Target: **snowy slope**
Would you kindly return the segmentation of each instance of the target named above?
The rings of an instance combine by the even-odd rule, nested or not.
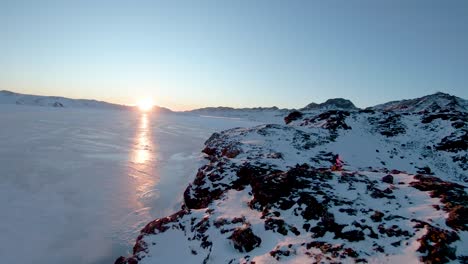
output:
[[[230,118],[243,119],[260,122],[271,123],[282,123],[283,116],[292,110],[286,109],[280,109],[276,107],[268,107],[246,108],[217,107],[206,107],[208,108],[195,109],[190,111],[186,111],[185,113],[194,115],[216,117],[225,117]]]
[[[459,109],[429,108],[425,107],[429,98],[432,104],[434,97],[415,100],[421,103],[416,107],[396,108],[396,112],[386,111],[390,104],[367,110],[339,110],[292,112],[287,120],[289,124],[273,124],[247,128],[237,128],[213,134],[205,145],[206,161],[184,193],[184,204],[180,211],[170,216],[152,221],[141,232],[133,249],[133,256],[119,258],[116,263],[302,263],[352,263],[356,262],[383,263],[427,263],[466,262],[468,258],[468,195],[466,191],[467,176],[467,114]]]
[[[290,109],[280,109],[277,107],[267,107],[245,108],[217,107],[205,107],[207,108],[196,109],[184,112],[186,113],[205,116],[208,116],[238,118],[274,124],[282,124],[285,116],[289,113],[296,110]],[[335,109],[357,110],[357,109],[352,102],[346,99],[338,98],[334,99],[330,99],[325,102],[319,104],[315,103],[311,103],[299,110],[309,112],[317,112]]]
[[[76,108],[81,107],[97,108],[112,109],[124,109],[127,107],[122,105],[112,104],[100,101],[93,100],[77,99],[71,99],[62,97],[48,96],[41,96],[22,94],[12,92],[3,90],[0,93],[0,104],[13,104],[22,105],[39,106],[62,107],[72,107]]]
[[[441,92],[434,93],[436,94],[429,95],[414,99],[395,101],[390,102],[372,107],[371,109],[378,110],[395,111],[410,112],[431,111],[435,111],[443,109],[450,110],[458,111],[462,111],[466,112],[468,109],[468,100],[464,99]]]

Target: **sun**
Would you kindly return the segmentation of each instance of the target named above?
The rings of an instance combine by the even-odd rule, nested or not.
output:
[[[147,98],[139,100],[137,104],[138,108],[142,111],[148,111],[152,109],[154,105],[153,101],[150,98]]]

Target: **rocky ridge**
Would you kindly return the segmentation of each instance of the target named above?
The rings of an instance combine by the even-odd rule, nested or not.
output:
[[[341,109],[352,110],[357,109],[357,107],[349,100],[341,98],[332,98],[334,99],[329,99],[323,103],[318,104],[316,103],[311,103],[303,108],[300,109],[300,111],[317,110]]]
[[[439,101],[440,94],[418,100],[425,103],[415,108],[405,108],[407,101],[366,110],[350,109],[337,109],[321,111],[294,111],[285,117],[286,124],[270,124],[249,128],[237,128],[213,134],[205,145],[206,161],[184,193],[184,204],[180,211],[170,216],[152,221],[140,232],[131,257],[120,257],[115,263],[159,263],[169,261],[179,263],[344,263],[403,262],[444,263],[451,262],[466,263],[468,259],[468,195],[466,191],[467,176],[467,135],[468,127],[466,107],[457,99],[457,105],[447,103],[434,107],[431,101]]]

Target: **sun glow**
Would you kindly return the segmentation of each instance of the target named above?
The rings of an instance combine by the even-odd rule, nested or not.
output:
[[[137,104],[138,108],[142,111],[148,111],[152,109],[154,105],[153,101],[150,98],[147,98],[139,100]]]

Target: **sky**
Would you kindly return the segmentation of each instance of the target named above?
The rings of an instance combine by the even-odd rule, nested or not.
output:
[[[132,104],[143,98],[152,98],[155,104],[177,110],[185,110],[208,106],[252,107],[257,106],[272,106],[298,108],[313,102],[321,103],[327,99],[340,97],[350,99],[359,107],[365,107],[393,100],[417,97],[440,91],[468,99],[468,1],[396,0],[317,1],[249,0],[221,1],[91,0],[64,1],[60,0],[0,0],[0,89],[24,93],[104,100],[115,103]]]

